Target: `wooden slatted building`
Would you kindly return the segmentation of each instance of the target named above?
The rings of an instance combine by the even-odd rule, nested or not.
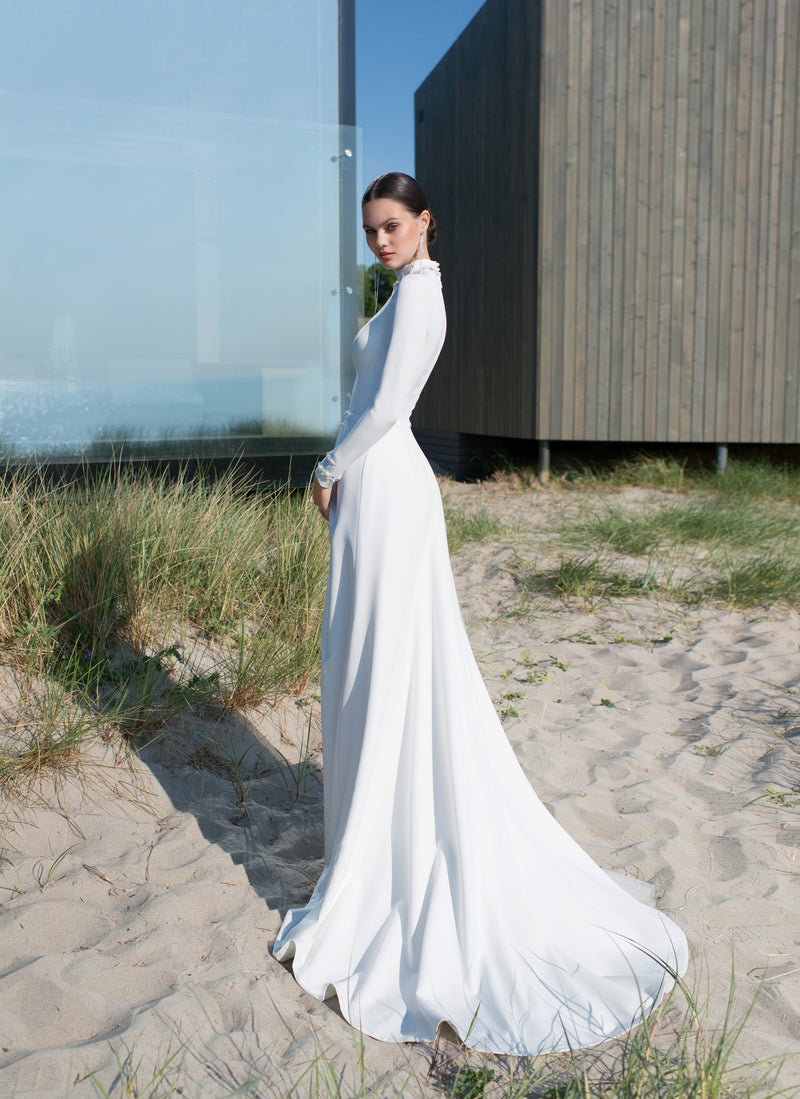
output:
[[[415,94],[417,172],[441,225],[436,255],[442,264],[449,323],[447,347],[415,415],[421,433],[450,432],[526,439],[729,444],[800,442],[800,0],[489,0]]]

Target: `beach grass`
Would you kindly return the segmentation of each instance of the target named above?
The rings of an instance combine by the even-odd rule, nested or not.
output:
[[[583,543],[587,540],[624,554],[641,555],[669,546],[682,546],[697,544],[757,552],[767,545],[789,551],[796,550],[800,535],[797,511],[792,507],[735,501],[728,497],[721,500],[694,500],[687,503],[649,506],[643,512],[633,512],[620,505],[609,505],[599,510],[594,510],[567,525],[564,534],[571,543]]]
[[[800,503],[800,467],[758,459],[730,459],[724,474],[706,463],[690,462],[686,457],[644,453],[609,462],[575,463],[551,475],[552,485],[586,491],[608,491],[633,487],[677,493],[702,492],[724,497],[753,501],[771,500]],[[513,472],[514,466],[506,466],[507,471]]]
[[[311,1053],[304,1054],[300,1066],[293,1070],[285,1065],[278,1049],[229,1074],[190,1049],[188,1063],[204,1066],[209,1084],[215,1080],[214,1096],[262,1099],[390,1099],[437,1094],[449,1099],[780,1099],[800,1096],[800,1087],[782,1085],[779,1080],[786,1058],[742,1065],[737,1056],[737,1046],[763,988],[759,984],[743,1003],[736,990],[734,957],[722,1017],[711,1018],[709,989],[700,994],[701,977],[692,989],[679,977],[671,991],[646,1020],[619,1039],[594,1048],[534,1057],[503,1057],[478,1054],[465,1047],[436,1043],[430,1048],[427,1068],[409,1049],[407,1068],[394,1071],[390,1080],[372,1068],[363,1036],[354,1031],[352,1049],[327,1050],[313,1031],[310,1036]],[[133,1049],[116,1050],[112,1083],[105,1085],[96,1071],[88,1074],[100,1099],[122,1099],[133,1094],[147,1099],[189,1093],[191,1086],[184,1076],[186,1044],[171,1036],[163,1055],[146,1069]],[[292,1047],[304,1049],[303,1034],[284,1020]]]
[[[459,552],[465,546],[472,543],[489,541],[501,537],[505,530],[500,521],[485,508],[472,511],[452,505],[445,499],[444,506],[449,550],[451,554]]]
[[[0,505],[0,632],[10,709],[0,719],[0,790],[23,794],[43,772],[80,768],[85,744],[96,739],[134,746],[151,730],[164,730],[173,716],[201,711],[222,715],[285,694],[301,694],[319,675],[319,644],[327,563],[327,532],[306,492],[258,491],[237,476],[169,476],[117,467],[97,478],[52,486],[33,473],[8,472]],[[692,482],[684,467],[672,461],[635,466],[599,482],[604,500],[564,519],[547,537],[555,548],[555,563],[537,568],[518,562],[518,586],[587,604],[642,595],[753,606],[800,600],[797,510],[800,494],[793,472],[735,468]],[[681,984],[647,1022],[624,1038],[609,1063],[586,1052],[512,1064],[464,1053],[424,1082],[457,1099],[695,1099],[773,1099],[799,1090],[778,1088],[775,1063],[737,1068],[735,1049],[752,1007],[738,1011],[732,990],[724,1019],[711,1021],[697,996]],[[380,1084],[371,1084],[362,1059],[346,1078],[321,1050],[313,1068],[290,1092],[270,1092],[259,1065],[230,1095],[381,1096]],[[121,1055],[116,1080],[96,1084],[101,1096],[173,1094],[183,1087],[179,1059],[170,1047],[161,1065],[147,1071],[130,1051]],[[517,537],[486,509],[446,508],[452,553],[469,544]],[[610,495],[633,485],[682,495],[646,502],[643,518]],[[237,800],[245,800],[249,778],[240,756],[227,760]],[[309,774],[303,757],[287,778],[287,797],[299,800]],[[402,1094],[422,1092],[410,1074]]]
[[[0,717],[0,788],[22,788],[42,769],[77,766],[81,744],[92,738],[135,737],[163,727],[181,713],[200,711],[225,715],[285,694],[301,694],[319,675],[319,647],[327,563],[327,534],[307,492],[257,489],[235,470],[221,476],[180,472],[176,477],[118,464],[67,484],[51,484],[34,472],[6,469],[0,509],[0,634],[14,706]],[[548,534],[548,560],[532,563],[518,545],[513,567],[521,611],[529,610],[537,595],[575,601],[590,609],[614,599],[657,597],[692,605],[715,602],[747,608],[800,603],[800,471],[763,462],[731,462],[724,477],[709,469],[690,470],[679,459],[642,456],[598,470],[575,469],[546,491],[592,490],[592,502],[566,513]],[[515,534],[484,506],[472,510],[444,499],[450,551],[455,555],[471,544],[515,540]],[[633,486],[654,490],[655,496],[630,507],[625,492]]]
[[[626,596],[639,591],[658,590],[672,599],[692,604],[720,600],[739,607],[768,607],[780,603],[795,605],[800,601],[800,511],[793,505],[771,502],[751,503],[727,496],[719,500],[708,499],[690,500],[684,504],[649,504],[633,512],[622,504],[610,504],[564,520],[561,533],[564,543],[575,548],[579,556],[565,559],[575,563],[562,565],[561,571],[586,572],[581,588],[592,585],[606,596]],[[644,571],[633,568],[628,558],[647,558]],[[560,586],[556,577],[553,581],[563,594],[576,594],[567,583]],[[595,553],[587,557],[583,549],[591,545]],[[678,561],[684,568],[676,572]]]
[[[800,504],[800,467],[783,462],[775,462],[762,458],[731,458],[724,473],[720,473],[713,465],[683,456],[643,452],[612,460],[567,460],[550,470],[547,489],[562,489],[594,493],[608,493],[627,488],[644,488],[670,493],[705,492],[720,498],[725,497],[754,501],[771,500]],[[540,489],[538,467],[498,455],[492,463],[494,467],[493,479],[510,487]]]
[[[705,468],[690,470],[678,459],[643,456],[604,467],[568,470],[546,490],[546,497],[554,504],[563,496],[564,507],[560,518],[547,533],[547,543],[539,560],[531,560],[528,546],[517,543],[512,571],[516,578],[521,610],[529,610],[536,594],[576,600],[589,609],[613,599],[650,595],[689,605],[724,603],[732,607],[769,608],[777,605],[800,605],[800,470],[761,461],[731,463],[724,475]],[[570,492],[591,493],[591,499],[575,508]],[[499,477],[513,489],[516,483],[507,469]],[[646,490],[631,496],[630,489]]]
[[[53,486],[31,472],[7,472],[0,508],[0,639],[16,705],[3,715],[0,730],[0,786],[12,788],[44,769],[74,765],[82,739],[93,736],[133,735],[162,726],[176,714],[200,709],[222,715],[286,694],[301,693],[318,676],[321,623],[327,565],[327,533],[307,492],[258,491],[234,471],[221,477],[158,474],[116,466],[98,478]]]

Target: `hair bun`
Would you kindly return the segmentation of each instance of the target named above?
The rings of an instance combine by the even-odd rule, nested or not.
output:
[[[425,209],[430,212],[427,200],[421,187],[414,178],[404,173],[390,172],[379,176],[368,185],[362,197],[362,206],[375,199],[390,198],[397,201],[418,218]],[[436,238],[437,230],[436,221],[432,214],[427,232],[427,244],[432,244]]]

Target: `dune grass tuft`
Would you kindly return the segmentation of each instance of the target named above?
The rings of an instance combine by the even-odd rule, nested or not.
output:
[[[581,489],[615,489],[629,487],[641,487],[673,492],[682,491],[692,482],[693,475],[687,472],[687,462],[682,459],[657,455],[639,454],[623,460],[598,466],[585,464],[565,471],[556,483],[569,487]]]
[[[798,1086],[782,1086],[778,1080],[786,1058],[743,1065],[738,1056],[739,1043],[761,990],[759,985],[746,1005],[739,1005],[732,972],[722,1018],[714,1018],[709,1004],[681,979],[646,1021],[616,1041],[600,1047],[541,1057],[493,1058],[460,1047],[444,1049],[436,1040],[426,1074],[409,1059],[407,1070],[393,1071],[387,1079],[370,1064],[363,1037],[354,1031],[352,1055],[346,1056],[341,1049],[331,1055],[314,1032],[311,1036],[314,1052],[291,1069],[279,1050],[262,1052],[258,1059],[229,1079],[199,1052],[178,1044],[174,1035],[160,1059],[146,1070],[133,1049],[118,1053],[113,1082],[107,1087],[95,1071],[89,1074],[96,1093],[104,1099],[118,1099],[131,1094],[151,1097],[190,1093],[191,1085],[184,1074],[186,1064],[205,1068],[205,1079],[218,1082],[214,1095],[260,1099],[381,1099],[438,1094],[450,1099],[776,1099],[800,1095]],[[301,1049],[303,1033],[287,1026],[290,1042]]]
[[[0,640],[17,684],[18,712],[6,715],[0,734],[0,785],[9,785],[42,767],[72,764],[84,736],[134,734],[162,725],[178,712],[201,708],[221,713],[252,707],[276,695],[301,692],[318,673],[319,645],[327,561],[327,535],[307,492],[257,491],[232,472],[220,478],[159,475],[115,466],[97,480],[50,487],[33,473],[8,473],[0,506]]]
[[[767,500],[800,503],[800,468],[759,459],[731,459],[724,474],[707,465],[690,464],[686,458],[642,453],[618,461],[574,466],[552,476],[553,486],[595,491],[637,487],[674,493],[699,492],[724,498],[755,502]]]
[[[459,552],[466,544],[490,540],[502,536],[504,529],[502,523],[485,508],[475,511],[450,506],[445,501],[445,515],[449,550],[451,554]]]
[[[703,603],[715,600],[742,607],[772,606],[778,603],[797,605],[800,600],[800,517],[794,508],[742,505],[727,501],[714,506],[695,502],[684,505],[657,506],[633,513],[619,506],[610,506],[564,523],[563,540],[574,547],[594,546],[596,552],[565,559],[558,570],[568,579],[552,578],[556,588],[565,595],[585,595],[624,596],[651,589],[686,603]],[[693,575],[678,578],[675,567],[678,551],[683,566],[694,566]],[[647,557],[646,570],[642,575],[625,558]]]
[[[637,590],[657,590],[671,599],[693,604],[720,600],[739,607],[770,606],[780,603],[796,605],[800,602],[800,475],[796,470],[759,463],[732,463],[724,476],[706,471],[684,478],[685,495],[668,503],[658,499],[633,509],[621,498],[600,503],[564,520],[559,533],[563,545],[576,551],[559,566],[560,573],[573,574],[572,582],[561,581],[558,573],[539,578],[555,587],[562,595],[579,595],[586,603],[601,597],[633,595]],[[629,558],[646,558],[645,574],[633,566]],[[638,467],[625,465],[625,479]],[[606,484],[615,483],[612,470]]]
[[[617,552],[637,556],[662,549],[666,546],[685,546],[693,543],[739,550],[759,551],[767,544],[797,551],[800,541],[799,516],[793,509],[726,502],[701,501],[663,506],[648,507],[646,511],[632,512],[619,505],[610,505],[572,522],[565,527],[565,537],[572,543],[596,542]]]

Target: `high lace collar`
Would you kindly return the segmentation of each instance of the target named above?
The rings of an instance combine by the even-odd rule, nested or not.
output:
[[[411,273],[427,270],[431,270],[440,275],[439,263],[428,258],[423,259],[415,260],[397,270],[397,281],[401,280]]]

